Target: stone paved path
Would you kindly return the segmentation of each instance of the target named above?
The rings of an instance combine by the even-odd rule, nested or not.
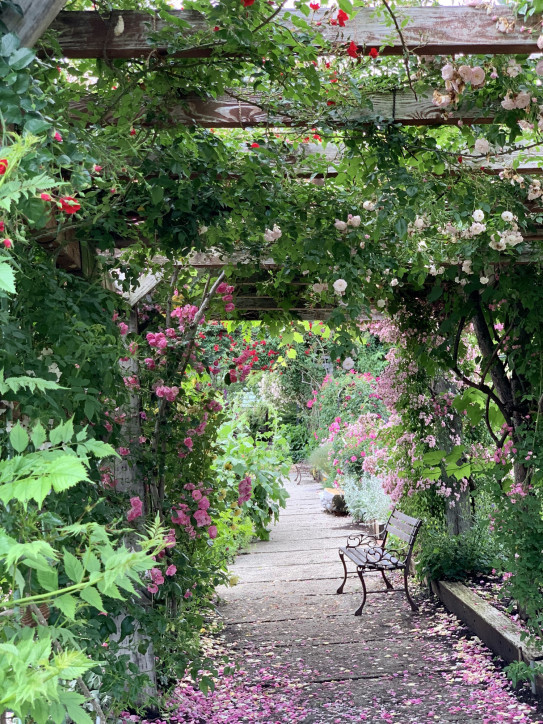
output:
[[[248,682],[247,688],[268,686],[266,696],[284,696],[285,686],[295,692],[300,718],[293,719],[293,714],[270,718],[269,723],[295,721],[316,724],[352,722],[398,722],[408,724],[427,722],[472,723],[502,721],[536,722],[540,720],[503,687],[493,690],[492,682],[481,673],[482,661],[492,669],[492,676],[500,677],[483,655],[471,662],[471,649],[466,653],[453,650],[457,626],[444,611],[436,616],[428,607],[413,615],[403,594],[370,595],[362,617],[352,616],[360,602],[360,584],[354,572],[349,578],[343,595],[334,594],[342,577],[337,548],[355,528],[347,517],[337,517],[322,513],[318,493],[321,487],[306,477],[299,486],[290,480],[287,487],[291,496],[269,541],[252,544],[249,553],[239,556],[231,571],[240,579],[236,586],[219,590],[228,648],[240,656]],[[369,588],[381,588],[381,577],[372,575]],[[494,707],[497,718],[487,718],[486,711]]]

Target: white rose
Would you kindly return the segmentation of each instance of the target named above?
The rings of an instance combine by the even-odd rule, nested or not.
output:
[[[472,68],[471,77],[471,82],[473,86],[480,86],[484,83],[485,79],[485,72],[483,68],[477,66]]]
[[[472,271],[471,266],[473,261],[469,260],[465,260],[462,265],[462,272],[470,274]]]
[[[334,223],[335,228],[339,230],[340,231],[345,231],[347,228],[347,223],[338,219],[336,219]]]
[[[394,287],[398,285],[398,279],[394,278],[393,278],[390,283],[391,287]]]
[[[420,217],[418,215],[413,223],[416,229],[423,229],[425,225],[424,217]]]
[[[522,109],[526,108],[530,105],[531,101],[531,94],[527,92],[523,91],[518,93],[514,101],[515,108]]]
[[[513,221],[513,214],[509,211],[503,211],[501,215],[502,220],[506,222],[510,222]]]
[[[380,300],[377,300],[376,304],[378,308],[384,308],[386,304],[386,300],[382,299],[378,299]]]
[[[452,64],[448,63],[441,69],[441,71],[442,77],[444,81],[451,80],[454,76],[454,68]]]
[[[274,236],[275,234],[275,238],[276,240],[278,239],[282,236],[282,232],[280,228],[277,224],[274,224],[273,231]]]
[[[469,230],[472,235],[478,235],[484,233],[486,230],[486,225],[477,222],[473,222]]]
[[[464,82],[472,82],[472,80],[473,74],[472,76],[473,71],[471,67],[466,65],[463,65],[459,67],[458,72],[460,76]]]
[[[512,78],[518,76],[522,69],[520,65],[513,59],[509,59],[508,66],[506,70],[507,75]]]
[[[206,225],[201,225],[200,227],[199,225],[198,231],[199,235],[203,235],[204,234],[208,231],[209,227],[205,226]]]
[[[481,276],[480,279],[480,283],[483,284],[488,284],[490,279],[485,276]]]
[[[502,107],[507,110],[512,110],[516,108],[515,101],[511,96],[510,97],[509,91],[506,96],[501,102]]]
[[[264,240],[267,242],[272,242],[275,240],[275,236],[272,230],[268,229],[266,229],[263,236],[264,236]]]
[[[490,148],[490,144],[486,138],[478,138],[475,142],[474,149],[477,153],[485,155],[489,152]]]
[[[351,357],[347,357],[342,364],[342,366],[345,371],[349,371],[353,368],[355,364],[353,359]]]
[[[479,222],[483,221],[484,217],[484,212],[480,209],[478,209],[473,212],[472,217],[474,221]]]
[[[359,215],[353,216],[349,215],[349,218],[347,224],[355,228],[359,227],[361,223],[361,218]]]
[[[363,202],[363,209],[367,211],[373,211],[375,208],[375,203],[372,202],[368,200],[367,200]]]
[[[333,287],[336,293],[341,294],[346,290],[347,284],[344,279],[338,279],[333,283]]]

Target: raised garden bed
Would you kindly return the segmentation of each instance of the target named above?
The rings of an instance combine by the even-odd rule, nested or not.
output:
[[[531,647],[521,639],[522,630],[516,622],[511,620],[510,616],[499,610],[472,589],[459,582],[440,581],[432,583],[432,590],[439,598],[448,610],[460,619],[495,653],[508,663],[521,660],[528,664],[543,660],[543,652]],[[543,676],[536,676],[532,689],[538,696],[543,697]]]

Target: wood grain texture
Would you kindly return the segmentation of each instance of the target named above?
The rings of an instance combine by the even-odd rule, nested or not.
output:
[[[497,31],[495,22],[483,7],[419,7],[397,9],[398,20],[409,19],[403,33],[407,47],[418,54],[431,55],[456,53],[501,54],[538,52],[536,42],[538,33],[520,33],[518,25],[513,32],[506,34]],[[133,11],[111,13],[109,17],[102,17],[96,12],[62,12],[52,26],[59,34],[59,40],[65,56],[73,58],[129,58],[148,54],[151,48],[148,41],[149,30],[162,30],[167,24],[157,16]],[[382,54],[401,55],[403,51],[398,35],[381,20],[374,17],[371,8],[364,8],[342,28],[330,24],[330,13],[320,10],[311,17],[322,25],[314,27],[325,41],[347,44],[354,40],[361,49],[384,46]],[[205,21],[197,12],[184,10],[171,13],[191,24],[188,34],[207,29]],[[211,47],[195,47],[180,54],[186,57],[204,57],[214,54],[215,48]],[[121,14],[124,22],[124,31],[117,36],[113,33]],[[297,31],[283,12],[278,19],[283,25]],[[513,20],[511,12],[500,9],[498,15]],[[158,48],[159,53],[167,53],[167,48]],[[42,4],[47,0],[33,0]]]
[[[300,126],[306,128],[309,123],[292,117],[293,105],[287,101],[280,98],[274,100],[274,110],[268,109],[269,97],[262,94],[243,94],[243,100],[230,94],[215,98],[206,98],[190,95],[164,109],[162,119],[144,116],[145,109],[136,123],[142,127],[172,124],[213,128],[280,127]],[[432,125],[455,124],[460,118],[466,123],[490,123],[493,119],[491,114],[481,115],[477,108],[442,110],[432,103],[432,92],[428,89],[425,93],[419,93],[417,100],[410,90],[393,93],[374,94],[371,98],[372,107],[337,107],[329,124],[338,128],[352,127],[361,124],[377,123],[381,121],[394,121],[407,125]],[[91,96],[71,105],[72,114],[84,120],[89,108],[94,108],[94,101]],[[240,89],[235,92],[237,96],[244,92]],[[114,120],[108,117],[102,120]]]
[[[23,12],[22,17],[17,13],[9,9],[0,14],[0,18],[9,30],[16,33],[19,37],[21,41],[21,45],[27,47],[32,47],[48,28],[66,3],[66,0],[17,0]]]

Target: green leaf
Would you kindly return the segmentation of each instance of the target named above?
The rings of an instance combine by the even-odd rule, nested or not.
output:
[[[28,133],[30,133],[34,135],[38,135],[43,133],[51,128],[51,123],[41,118],[30,118],[25,121],[24,130]]]
[[[75,583],[80,583],[83,578],[84,573],[84,569],[81,563],[73,554],[68,551],[65,551],[63,560],[64,564],[65,571],[68,577]]]
[[[30,439],[32,443],[36,449],[40,448],[46,439],[46,431],[39,421],[34,427],[31,433]]]
[[[64,594],[58,598],[54,599],[53,604],[60,609],[63,614],[69,619],[74,620],[75,618],[76,606],[77,600],[70,594]]]
[[[49,592],[53,591],[58,590],[58,576],[57,571],[51,567],[46,571],[39,569],[37,571],[37,578],[39,583],[45,590]]]
[[[4,262],[0,262],[0,290],[10,293],[16,293],[15,282],[15,276],[13,271],[11,267],[8,263]]]
[[[291,348],[287,350],[286,356],[291,359],[296,359],[297,355],[297,353],[295,349]]]
[[[16,426],[12,428],[9,436],[10,442],[13,448],[16,452],[21,453],[27,448],[29,441],[29,437],[26,431],[18,421]]]
[[[10,56],[19,48],[20,41],[17,35],[13,33],[8,34],[3,36],[0,45],[0,55],[5,57]]]
[[[57,668],[61,679],[70,680],[77,678],[94,666],[96,662],[89,660],[83,652],[76,650],[66,650],[56,654],[53,658],[53,665]]]
[[[84,466],[77,458],[67,455],[60,458],[56,458],[53,462],[54,464],[51,473],[51,481],[55,492],[61,492],[84,480],[88,480],[87,472]]]
[[[86,698],[74,691],[62,691],[60,694],[59,699],[64,706],[70,718],[77,724],[95,724],[94,720],[89,715],[80,705],[86,702]]]
[[[27,48],[20,48],[12,53],[9,58],[8,62],[11,68],[15,70],[20,70],[28,66],[35,58],[35,53],[31,49]]]
[[[80,593],[80,598],[86,602],[100,611],[104,611],[104,607],[102,599],[96,588],[92,587],[84,588]]]
[[[82,557],[82,562],[85,568],[89,572],[100,572],[101,568],[100,562],[98,558],[89,547],[84,553]]]

